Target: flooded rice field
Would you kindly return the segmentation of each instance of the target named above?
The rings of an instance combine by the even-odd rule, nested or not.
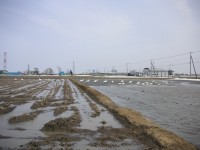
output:
[[[154,121],[162,127],[177,134],[193,144],[200,149],[200,93],[200,81],[190,81],[185,80],[183,81],[179,80],[147,79],[120,79],[86,78],[79,78],[77,80],[90,86],[95,89],[99,91],[113,100],[119,106],[128,108],[133,109],[141,113],[146,117]]]
[[[136,150],[156,148],[157,147],[140,139],[136,134],[121,121],[120,121],[104,107],[97,103],[84,92],[78,88],[68,79],[30,79],[8,78],[2,78],[0,81],[0,149],[132,149]],[[99,88],[103,88],[100,85]]]

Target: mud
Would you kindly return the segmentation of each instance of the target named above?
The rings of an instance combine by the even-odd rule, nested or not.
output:
[[[76,141],[80,138],[76,137],[78,138],[69,137],[61,134],[55,134],[48,137],[49,138],[44,138],[36,141],[32,141],[27,144],[21,147],[23,148],[20,149],[35,149],[33,150],[51,149],[52,147],[56,147],[56,149],[72,149],[72,145],[74,145],[69,143],[75,141]]]
[[[45,107],[49,105],[50,104],[50,100],[48,99],[43,99],[43,100],[35,102],[31,107],[32,109],[36,109],[41,107]]]
[[[68,83],[67,82],[66,80],[64,83],[64,90],[63,88],[64,92],[64,100],[68,100],[66,101],[73,103],[74,101],[73,97],[72,96],[72,92],[70,87]]]
[[[91,108],[93,111],[92,115],[91,116],[91,117],[95,117],[100,115],[100,111],[98,107],[97,108],[96,104],[92,103],[90,103]]]
[[[124,118],[134,129],[135,131],[141,135],[144,135],[154,142],[155,144],[159,146],[160,149],[175,149],[186,150],[191,149],[195,150],[196,148],[191,144],[187,142],[183,139],[175,134],[160,127],[156,124],[149,120],[144,117],[139,113],[127,108],[123,108],[118,106],[110,99],[106,96],[95,90],[74,80],[71,80],[74,84],[78,86],[84,91],[91,97],[97,101],[99,103],[103,105],[111,111],[117,116],[119,116],[119,118],[123,118],[124,122]]]
[[[32,120],[36,117],[41,113],[44,111],[36,111],[34,112],[26,113],[19,116],[14,116],[9,119],[9,123],[11,124],[16,123],[28,121]]]
[[[73,107],[72,109],[75,111],[73,115],[68,118],[58,118],[49,122],[45,124],[43,128],[40,130],[45,131],[73,131],[73,130],[81,121],[80,115],[77,109],[78,108]]]
[[[75,150],[84,149],[109,149],[113,150],[118,149],[131,149],[135,150],[160,149],[181,149],[177,146],[181,142],[173,141],[176,137],[166,135],[169,132],[163,130],[152,122],[145,118],[140,114],[129,109],[120,107],[107,98],[107,97],[84,85],[79,86],[79,83],[73,83],[67,79],[63,79],[59,77],[52,78],[48,77],[37,79],[33,77],[25,77],[23,78],[5,78],[1,79],[0,86],[0,104],[4,109],[4,105],[8,107],[15,106],[16,108],[11,111],[4,114],[0,115],[0,149],[77,149]],[[170,147],[166,141],[168,138],[172,138]],[[182,140],[183,147],[189,148]],[[163,144],[158,139],[164,140]],[[125,79],[122,83],[120,80],[121,84],[126,82]],[[167,139],[162,139],[165,135]],[[109,82],[103,82],[104,85]]]
[[[0,104],[0,114],[4,114],[8,113],[12,111],[16,108],[16,106],[12,106],[8,104],[2,103],[4,104]]]
[[[66,106],[62,106],[60,107],[56,107],[58,108],[54,109],[54,116],[57,116],[62,113],[66,111],[68,107]]]

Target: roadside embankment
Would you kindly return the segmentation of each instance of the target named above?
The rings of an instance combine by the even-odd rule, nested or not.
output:
[[[151,141],[159,147],[159,149],[164,150],[196,150],[195,146],[186,141],[182,138],[178,136],[174,133],[166,130],[160,127],[156,124],[150,120],[146,118],[139,113],[131,109],[120,107],[113,102],[110,98],[102,94],[94,89],[76,81],[72,79],[70,79],[74,84],[88,94],[92,99],[106,107],[109,110],[118,118],[122,121],[126,121],[130,127],[134,130],[134,133],[136,133],[143,137],[143,139],[147,139]]]

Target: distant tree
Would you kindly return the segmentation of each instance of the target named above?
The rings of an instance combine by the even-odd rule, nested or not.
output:
[[[113,68],[112,68],[111,72],[114,74],[117,74],[117,70]]]
[[[70,74],[72,77],[73,74],[72,70],[70,70]]]
[[[62,68],[59,66],[57,66],[58,72],[62,72]]]
[[[47,75],[53,75],[54,73],[53,69],[52,68],[49,68],[45,69],[44,73]]]
[[[33,73],[35,75],[39,75],[39,69],[36,67],[35,66]]]

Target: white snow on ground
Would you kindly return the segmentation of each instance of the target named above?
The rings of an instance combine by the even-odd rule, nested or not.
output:
[[[128,78],[133,79],[131,78],[135,79],[133,78],[140,78],[138,79],[143,78],[147,78],[147,79],[152,77],[143,77],[133,76],[119,75],[110,75],[98,76],[94,75],[96,76],[92,75],[76,75],[74,76],[81,77],[86,77],[101,78]],[[167,77],[154,77],[156,78],[165,79],[169,77]]]
[[[87,80],[86,83],[90,82],[90,80]]]
[[[173,79],[169,79],[172,80],[176,80],[189,81],[200,81],[200,79],[194,79],[182,78],[175,78]]]
[[[98,82],[98,80],[94,80],[94,83]]]

